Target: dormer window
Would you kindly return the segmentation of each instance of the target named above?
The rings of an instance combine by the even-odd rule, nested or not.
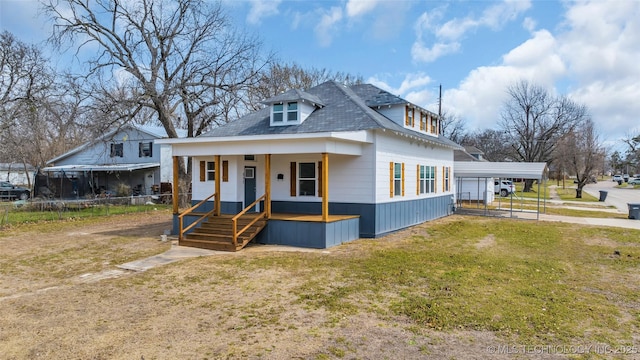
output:
[[[282,123],[283,121],[283,104],[273,104],[273,122],[276,123]]]
[[[271,106],[272,109],[271,114],[271,126],[281,126],[300,125],[313,111],[314,107],[312,104],[308,104],[304,102],[292,101],[287,102],[273,103]]]
[[[297,124],[299,121],[298,102],[288,102],[284,103],[277,103],[272,105],[272,123],[275,124],[285,125],[292,124]]]
[[[262,102],[270,107],[270,126],[283,126],[300,125],[313,114],[316,109],[321,109],[324,105],[319,97],[300,90],[291,90],[268,99]]]
[[[287,104],[287,121],[296,122],[298,121],[298,103],[296,102],[290,102],[288,103]]]

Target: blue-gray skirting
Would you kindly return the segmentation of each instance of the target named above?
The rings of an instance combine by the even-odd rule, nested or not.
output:
[[[329,203],[329,213],[339,215],[358,215],[358,237],[365,238],[375,238],[411,226],[452,214],[454,203],[452,195],[447,194],[441,196],[412,200],[375,204],[339,203]],[[286,237],[292,241],[288,245],[300,246],[304,243],[308,243],[310,247],[315,247],[325,241],[327,247],[343,242],[344,235],[339,235],[337,240],[326,240],[331,233],[344,233],[344,229],[336,230],[336,226],[354,226],[353,221],[346,224],[327,226],[323,229],[316,228],[331,223],[314,223],[303,227],[294,221],[269,220],[269,224],[263,233],[273,234],[278,237],[285,232],[301,234],[301,238],[308,237],[311,232],[318,233],[308,240],[300,239],[296,236]],[[321,214],[321,202],[312,202],[272,201],[272,213],[309,214],[317,215]],[[221,202],[222,213],[239,213],[242,209],[242,202]],[[211,210],[214,202],[207,202],[196,211],[203,212]],[[174,234],[178,233],[178,218],[174,216],[173,228]],[[194,221],[195,217],[186,217],[185,227]],[[273,243],[272,236],[268,236],[265,243]],[[194,206],[199,201],[193,201]]]
[[[264,244],[270,244],[285,245],[309,248],[327,248],[357,239],[359,238],[358,228],[359,218],[351,218],[329,222],[315,222],[305,221],[277,220],[271,219],[264,230],[256,237],[256,242]]]

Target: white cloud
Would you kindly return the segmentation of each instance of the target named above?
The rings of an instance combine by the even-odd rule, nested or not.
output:
[[[314,30],[320,46],[328,46],[333,42],[333,37],[338,31],[338,26],[336,25],[343,17],[343,10],[339,7],[332,7],[321,14],[319,23],[316,26]]]
[[[565,17],[565,32],[558,37],[560,45],[559,51],[567,63],[574,83],[569,94],[572,98],[588,106],[595,121],[606,125],[601,129],[610,140],[618,140],[638,124],[638,115],[640,111],[640,66],[640,2],[631,0],[613,2],[593,1],[576,3],[569,7]]]
[[[446,90],[443,96],[443,107],[466,120],[468,129],[495,128],[500,115],[500,109],[506,98],[506,88],[518,79],[527,79],[543,86],[554,92],[567,95],[578,102],[586,105],[597,124],[602,124],[603,140],[612,141],[621,139],[632,128],[637,126],[637,115],[640,111],[640,69],[638,65],[640,57],[640,1],[628,1],[606,2],[600,1],[569,3],[563,26],[554,35],[550,30],[542,29],[531,33],[531,37],[504,55],[501,63],[495,66],[483,66],[472,70],[456,89]],[[536,26],[534,20],[525,19],[522,25],[531,30]]]
[[[411,52],[412,58],[414,61],[425,62],[431,62],[445,55],[455,53],[460,50],[460,43],[456,42],[448,43],[436,43],[430,48],[426,47],[422,42],[416,42],[412,45]]]
[[[373,10],[379,4],[380,0],[348,0],[345,7],[347,16],[350,17],[355,17],[360,16],[369,12]]]
[[[251,6],[248,14],[247,15],[247,22],[253,25],[259,25],[263,18],[276,15],[279,13],[278,7],[282,0],[252,0],[250,2]]]
[[[416,34],[416,40],[412,47],[412,54],[414,61],[423,62],[431,62],[445,55],[460,51],[460,40],[469,32],[481,27],[487,27],[494,30],[499,30],[507,23],[514,20],[522,13],[529,9],[531,5],[529,1],[517,0],[506,0],[485,9],[480,17],[471,15],[461,18],[455,18],[442,24],[436,23],[442,16],[443,8],[439,8],[432,13],[423,13],[418,19],[415,26]],[[428,34],[432,34],[435,38],[434,44],[430,47],[426,45]]]

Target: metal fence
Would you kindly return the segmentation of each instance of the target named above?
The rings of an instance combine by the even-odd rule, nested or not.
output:
[[[171,209],[171,196],[143,195],[145,196],[113,197],[101,197],[82,199],[42,199],[11,201],[0,201],[0,228],[10,225],[48,221],[55,221],[122,214],[155,211],[162,209]]]

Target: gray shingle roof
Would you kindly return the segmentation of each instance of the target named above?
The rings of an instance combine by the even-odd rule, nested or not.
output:
[[[321,99],[314,95],[298,89],[294,89],[283,93],[270,98],[262,102],[264,104],[269,104],[280,103],[288,101],[306,101],[321,107],[324,105]]]
[[[426,135],[403,127],[371,108],[372,104],[376,104],[395,98],[402,100],[396,104],[408,102],[390,94],[372,85],[357,85],[349,87],[334,81],[328,81],[306,91],[302,92],[318,99],[325,107],[315,109],[301,125],[279,126],[270,126],[270,109],[267,107],[247,115],[203,134],[199,137],[219,137],[288,134],[301,134],[305,133],[354,131],[380,129],[386,129],[420,138],[449,147],[459,148],[460,146],[445,138]],[[283,101],[292,101],[301,92],[289,91],[268,100],[268,103]]]

